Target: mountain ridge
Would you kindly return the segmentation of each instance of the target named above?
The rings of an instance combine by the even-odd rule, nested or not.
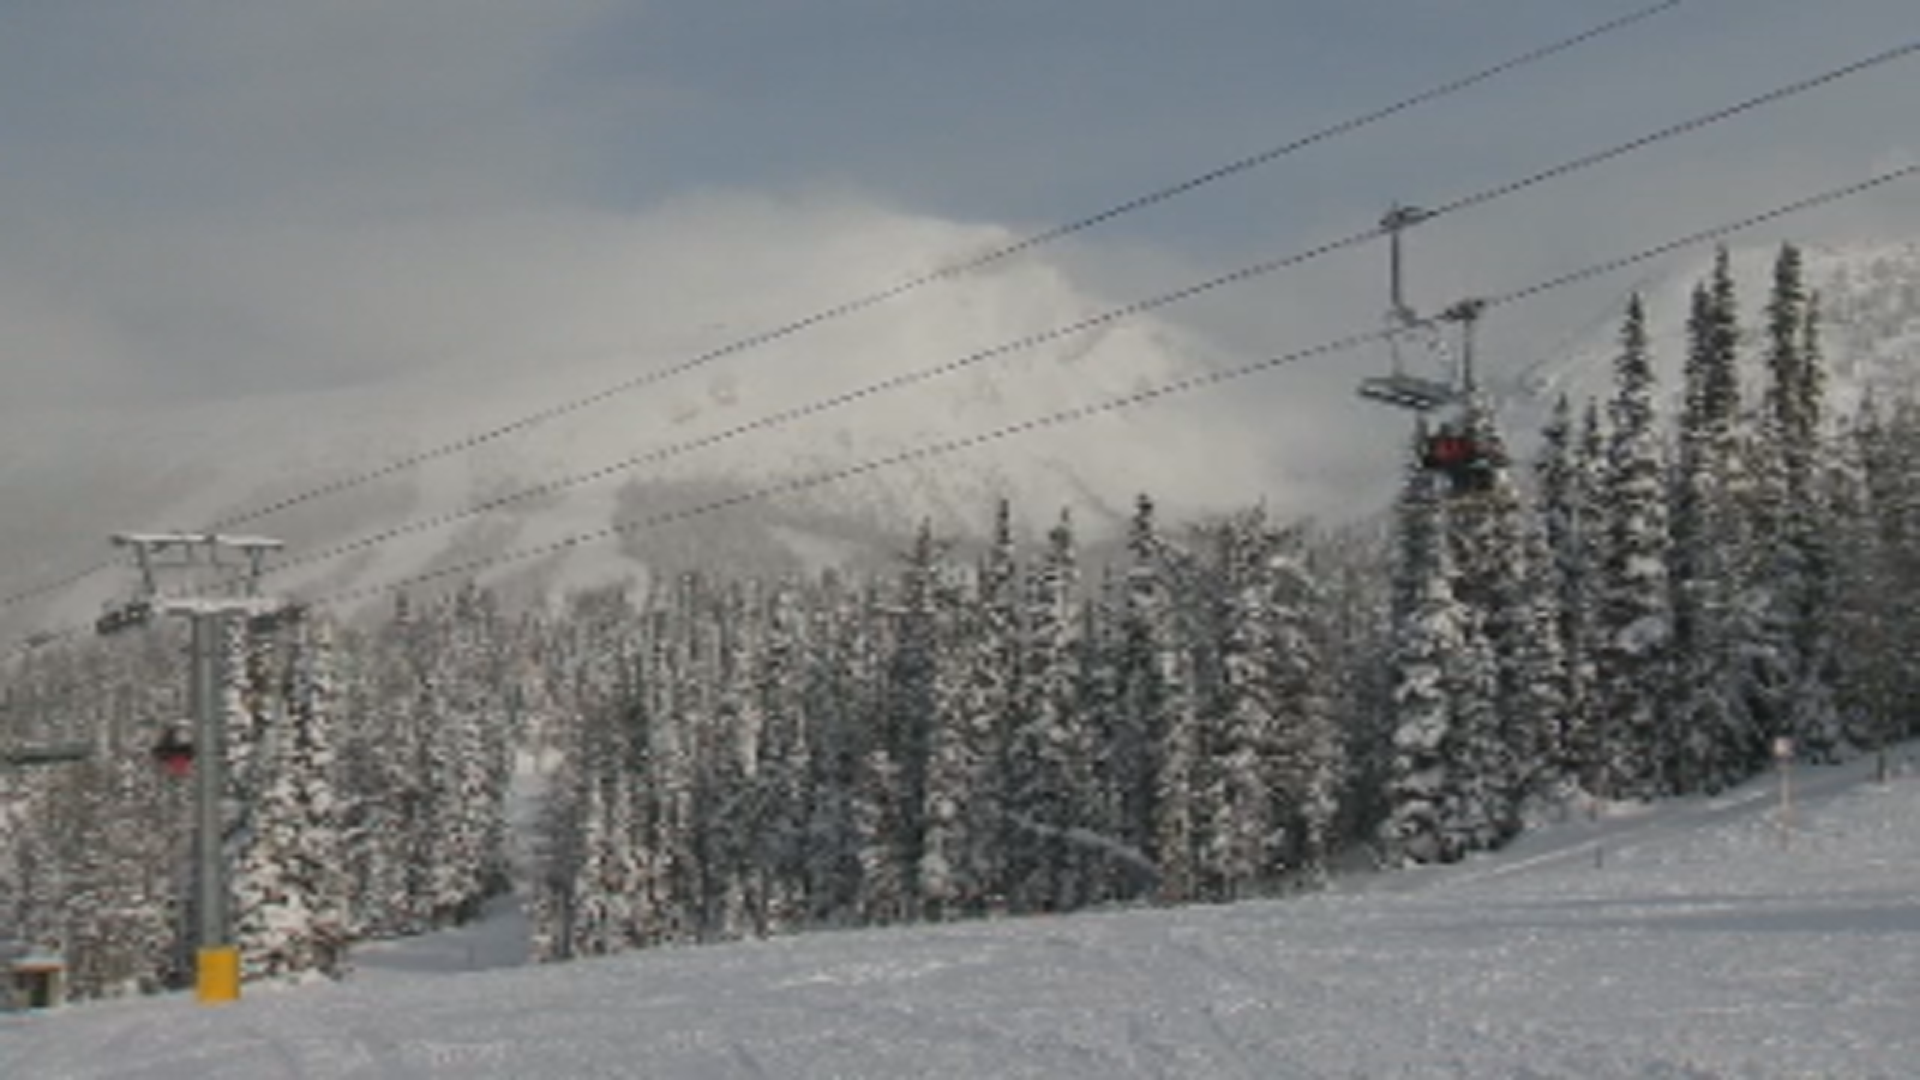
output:
[[[446,518],[449,524],[286,575],[278,587],[304,592],[358,589],[679,511],[691,516],[676,526],[720,546],[722,533],[778,527],[773,544],[750,545],[803,566],[837,546],[866,546],[925,517],[947,532],[978,532],[1003,494],[1030,520],[1048,520],[1065,505],[1096,527],[1145,490],[1188,512],[1250,498],[1265,484],[1260,435],[1189,401],[1104,413],[948,455],[914,460],[806,489],[806,480],[1206,372],[1222,360],[1201,334],[1148,314],[999,354],[1004,346],[1097,316],[1113,307],[1046,261],[1028,259],[692,368],[727,339],[727,326],[666,327],[628,349],[560,357],[446,363],[352,386],[209,400],[72,409],[11,425],[0,437],[10,467],[0,474],[0,500],[17,509],[4,546],[16,556],[1,592],[74,564],[73,533],[99,535],[126,528],[191,530],[242,517],[247,530],[285,537],[295,557],[407,522]],[[638,538],[564,552],[564,561],[602,566],[545,567],[546,576],[577,583],[645,573]],[[126,584],[103,574],[41,608],[41,615],[86,619]],[[753,307],[817,311],[834,283],[808,280]],[[758,516],[696,508],[758,494],[788,509]],[[88,512],[53,512],[68,496],[62,476],[89,476]],[[300,496],[416,458],[416,465],[311,501]],[[557,408],[563,413],[504,438],[474,438]],[[929,236],[920,261],[956,247],[956,236]],[[677,366],[686,370],[655,382],[645,373]],[[249,512],[291,501],[283,511],[255,516]],[[959,241],[981,231],[954,226]]]

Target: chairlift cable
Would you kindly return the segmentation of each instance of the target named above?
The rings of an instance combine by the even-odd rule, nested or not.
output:
[[[1249,265],[1164,293],[1123,304],[1076,321],[1026,335],[958,357],[767,414],[717,431],[662,446],[624,459],[517,489],[453,510],[393,526],[279,562],[265,572],[273,574],[380,546],[397,538],[451,525],[522,501],[563,491],[647,466],[653,466],[745,436],[820,415],[867,399],[953,374],[970,367],[1192,299],[1215,290],[1285,270],[1392,235],[1405,224],[1480,207],[1531,188],[1616,159],[1631,152],[1692,133],[1794,95],[1822,87],[1841,78],[1920,51],[1918,42],[1883,52],[1547,168],[1452,200],[1400,221],[1393,213],[1373,227],[1284,256]],[[1390,343],[1406,328],[1390,325],[1381,338]]]
[[[1379,237],[1383,229],[1376,228],[1284,258],[1258,264],[1166,294],[1119,308],[1072,325],[1046,331],[933,368],[897,377],[797,409],[767,417],[690,443],[667,447],[648,456],[566,479],[565,484],[578,483],[664,456],[673,456],[759,429],[942,374],[995,355],[1034,345],[1197,295],[1223,285],[1256,277]],[[1049,427],[1096,412],[1103,412],[1219,381],[1212,372],[1195,384],[1178,383],[1104,404],[1095,409],[1079,409],[989,433],[913,451],[820,476],[804,478],[670,515],[573,536],[532,549],[446,568],[395,583],[352,589],[320,599],[352,598],[371,591],[390,592],[417,583],[509,561],[549,554],[611,535],[620,535],[646,525],[678,520],[785,493],[822,486],[892,465],[949,452],[1041,427]],[[1920,41],[1892,48],[1828,72],[1777,88],[1741,102],[1652,132],[1630,141],[1443,204],[1423,216],[1428,218],[1482,205],[1534,186],[1609,161],[1633,150],[1700,129],[1792,95],[1823,86],[1849,75],[1920,51]],[[1913,169],[1903,169],[1827,196],[1815,197],[1729,228],[1698,234],[1658,250],[1662,251],[1697,242],[1704,235],[1716,235],[1863,190],[1909,174]],[[1395,331],[1387,330],[1351,337],[1282,359],[1303,359],[1386,339]],[[1650,258],[1659,252],[1650,252],[1617,260],[1547,286],[1533,287],[1529,295]],[[355,549],[429,526],[417,523],[360,544]],[[1227,377],[1238,377],[1275,364],[1271,360],[1253,368],[1227,369]],[[1485,298],[1488,307],[1521,299],[1520,295]],[[556,485],[542,485],[512,498],[556,489]],[[269,569],[269,574],[312,560],[308,558]],[[501,505],[495,500],[486,509]]]
[[[1330,355],[1351,352],[1384,339],[1390,331],[1378,330],[1351,334],[1299,350],[1234,367],[1194,375],[984,431],[781,482],[703,504],[623,522],[529,547],[372,585],[354,587],[313,598],[315,603],[338,602],[384,595],[448,577],[472,575],[494,567],[540,557],[830,485],[891,468],[940,457],[1007,439],[1166,399]],[[1920,173],[1918,162],[1839,188],[1831,189],[1516,289],[1480,298],[1486,308],[1507,306],[1794,214],[1838,201]]]
[[[507,423],[334,480],[215,522],[209,532],[251,522],[461,453],[733,355],[737,355],[892,300],[933,284],[954,279],[1133,213],[1164,203],[1209,185],[1350,134],[1628,28],[1681,6],[1686,0],[1662,0],[1391,103],[1068,222],[1013,241],[970,258],[905,279],[887,288],[828,307],[798,320],[740,338],[679,363],[528,414]],[[59,591],[122,564],[110,558],[48,583],[0,596],[0,610]]]
[[[1339,337],[1310,347],[1231,368],[1202,373],[946,441],[913,448],[868,461],[792,479],[695,506],[623,522],[536,545],[372,585],[354,587],[310,598],[309,603],[340,602],[394,593],[451,576],[471,575],[502,565],[545,556],[849,480],[897,466],[932,459],[1007,439],[1158,401],[1323,357],[1353,351],[1384,339],[1390,331],[1376,330]],[[1486,308],[1507,306],[1798,213],[1845,199],[1920,173],[1919,162],[1844,186],[1827,190],[1548,279],[1482,298]],[[84,632],[84,626],[57,632],[58,638],[70,638]]]

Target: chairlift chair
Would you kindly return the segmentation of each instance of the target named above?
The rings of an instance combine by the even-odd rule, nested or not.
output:
[[[1469,412],[1475,388],[1473,365],[1473,330],[1486,302],[1476,299],[1461,300],[1433,319],[1421,317],[1404,296],[1401,232],[1430,215],[1414,208],[1395,206],[1382,220],[1381,227],[1390,240],[1390,271],[1387,339],[1392,360],[1390,373],[1362,379],[1357,392],[1365,399],[1425,414],[1446,408],[1452,415],[1439,424],[1421,448],[1420,464],[1424,469],[1447,476],[1451,496],[1466,496],[1490,491],[1505,460],[1497,446],[1487,444],[1473,432]],[[1454,322],[1462,325],[1462,351],[1448,378],[1435,378],[1407,373],[1400,349],[1400,336],[1410,331],[1429,335],[1430,350],[1443,353],[1446,345],[1436,332],[1436,322]]]
[[[151,751],[156,763],[167,775],[177,779],[185,777],[190,774],[195,755],[194,744],[185,738],[178,726],[169,726],[162,733]]]

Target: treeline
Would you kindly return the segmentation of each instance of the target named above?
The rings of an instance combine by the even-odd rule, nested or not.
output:
[[[1312,580],[1302,536],[1272,527],[1258,510],[1233,516],[1176,545],[1162,536],[1151,501],[1139,500],[1122,563],[1088,584],[1064,514],[1035,552],[1018,552],[1004,505],[984,555],[963,565],[924,529],[890,579],[763,583],[686,576],[636,609],[615,592],[581,605],[554,646],[566,652],[572,707],[552,710],[560,762],[541,826],[543,871],[533,898],[539,950],[547,958],[597,954],[653,943],[1007,913],[1064,911],[1109,901],[1231,899],[1321,877],[1336,838],[1337,789],[1346,775],[1324,599]]]
[[[1500,843],[1519,827],[1527,801],[1541,795],[1641,799],[1717,791],[1762,770],[1779,750],[1816,763],[1914,734],[1919,671],[1913,661],[1920,484],[1920,413],[1906,400],[1883,408],[1869,397],[1843,418],[1829,404],[1818,297],[1807,292],[1799,250],[1781,248],[1757,331],[1745,331],[1727,253],[1690,295],[1682,382],[1673,426],[1662,424],[1645,308],[1636,296],[1621,328],[1611,396],[1580,409],[1561,399],[1547,430],[1528,498],[1504,475],[1487,495],[1463,501],[1441,495],[1428,475],[1411,475],[1398,505],[1396,589],[1387,664],[1392,672],[1395,753],[1383,841],[1402,860],[1447,860]],[[1484,410],[1468,416],[1480,439],[1499,441]]]
[[[1092,560],[1065,517],[1030,541],[1001,506],[984,543],[961,549],[922,529],[886,572],[753,581],[708,572],[575,596],[560,612],[506,616],[473,587],[359,628],[336,629],[321,612],[279,629],[236,630],[226,677],[236,929],[252,977],[342,972],[352,942],[462,922],[520,878],[542,959],[798,930],[1270,895],[1316,886],[1342,856],[1393,864],[1448,861],[1505,843],[1539,814],[1585,799],[1646,799],[1715,791],[1764,769],[1780,738],[1814,762],[1916,734],[1920,633],[1920,410],[1905,401],[1868,403],[1842,417],[1828,400],[1817,299],[1804,289],[1798,252],[1783,248],[1757,322],[1743,319],[1726,255],[1692,294],[1678,395],[1657,387],[1644,306],[1630,304],[1605,400],[1559,403],[1535,461],[1505,463],[1491,412],[1476,402],[1460,420],[1499,466],[1468,494],[1412,463],[1388,529],[1333,532],[1273,522],[1258,508],[1175,529],[1142,497],[1115,557]],[[176,985],[184,972],[187,794],[153,770],[143,748],[184,713],[177,627],[125,644],[33,656],[10,680],[9,740],[104,732],[95,761],[0,775],[0,936],[65,952],[81,996]],[[516,851],[511,815],[535,844]]]

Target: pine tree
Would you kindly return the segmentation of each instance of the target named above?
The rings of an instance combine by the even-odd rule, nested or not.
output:
[[[1114,750],[1126,843],[1148,852],[1159,869],[1158,893],[1162,901],[1181,902],[1194,893],[1194,772],[1200,752],[1194,665],[1176,599],[1172,568],[1178,553],[1159,534],[1152,500],[1141,495],[1129,529],[1120,662],[1117,673],[1119,740]]]
[[[928,581],[925,594],[908,596],[908,618],[918,622],[928,669],[918,677],[924,678],[926,761],[920,795],[916,894],[923,918],[942,921],[967,912],[981,891],[974,860],[982,845],[974,830],[981,824],[973,815],[976,786],[984,779],[981,757],[987,747],[976,727],[982,720],[972,696],[977,675],[971,656],[964,656],[960,628],[974,618],[949,580]]]
[[[1007,751],[1007,865],[1009,901],[1016,911],[1055,911],[1074,905],[1086,886],[1065,839],[1066,831],[1079,825],[1086,788],[1087,745],[1077,710],[1077,635],[1080,629],[1074,598],[1078,576],[1077,557],[1070,517],[1065,512],[1047,536],[1047,545],[1027,578],[1017,693]]]
[[[1119,585],[1118,624],[1112,665],[1114,704],[1104,758],[1106,783],[1111,792],[1112,810],[1121,842],[1145,852],[1152,851],[1156,800],[1153,778],[1156,770],[1157,736],[1154,725],[1164,691],[1154,662],[1165,625],[1168,598],[1157,564],[1159,540],[1155,528],[1151,501],[1141,496],[1128,530],[1128,563]]]
[[[1834,653],[1837,707],[1844,724],[1844,737],[1850,745],[1882,751],[1892,732],[1887,722],[1893,708],[1897,647],[1893,637],[1898,603],[1891,592],[1890,562],[1876,515],[1872,462],[1881,452],[1881,421],[1872,395],[1867,396],[1838,439],[1825,485],[1832,523],[1834,639],[1848,644]]]
[[[428,925],[416,899],[426,853],[423,838],[429,830],[423,749],[428,722],[419,707],[417,685],[425,670],[424,634],[409,605],[401,603],[390,620],[362,634],[343,634],[344,652],[357,658],[344,666],[340,758],[343,842],[346,869],[351,880],[350,937],[379,938],[421,931]]]
[[[698,583],[683,578],[674,591],[647,611],[647,673],[643,683],[650,726],[648,785],[651,807],[646,823],[654,861],[653,882],[658,940],[671,943],[696,942],[704,931],[705,870],[702,857],[699,739],[705,724],[707,701],[698,647],[699,633],[690,596]]]
[[[714,711],[703,754],[705,783],[712,787],[716,810],[704,815],[708,842],[707,861],[712,901],[711,937],[732,940],[765,927],[768,884],[767,867],[755,858],[770,825],[770,810],[760,778],[767,720],[758,682],[764,634],[760,584],[751,580],[716,586],[708,600],[708,617],[714,625]]]
[[[1463,855],[1453,825],[1462,783],[1452,751],[1456,743],[1453,671],[1462,651],[1464,613],[1454,596],[1451,560],[1434,480],[1416,465],[1411,468],[1396,510],[1398,551],[1390,665],[1392,674],[1393,756],[1387,780],[1387,814],[1378,839],[1390,865],[1452,861]]]
[[[592,778],[589,768],[588,729],[576,710],[559,709],[546,732],[552,762],[534,826],[534,872],[530,881],[527,907],[531,957],[537,962],[550,962],[573,958],[574,920],[583,880],[581,868],[587,856],[592,807]]]
[[[1334,844],[1342,775],[1346,772],[1346,759],[1332,701],[1333,672],[1324,642],[1324,598],[1302,551],[1302,535],[1297,531],[1269,537],[1265,548],[1269,658],[1266,667],[1275,709],[1272,735],[1273,819],[1286,836],[1279,853],[1284,867],[1308,888],[1324,884]]]
[[[1202,834],[1199,872],[1206,896],[1228,899],[1249,895],[1273,873],[1276,769],[1273,758],[1278,727],[1278,680],[1273,666],[1281,660],[1276,647],[1275,568],[1263,511],[1228,518],[1216,531],[1219,589],[1219,685],[1210,705],[1201,775]]]
[[[1666,667],[1671,632],[1667,574],[1669,533],[1665,510],[1664,471],[1654,405],[1654,385],[1643,304],[1637,294],[1630,302],[1615,367],[1616,387],[1610,404],[1611,438],[1601,492],[1606,525],[1600,612],[1600,652],[1602,792],[1612,797],[1649,798],[1663,792],[1662,768],[1671,738],[1665,709]]]
[[[428,782],[426,814],[430,831],[422,840],[428,852],[422,903],[434,925],[457,925],[477,917],[485,900],[505,889],[505,783],[508,772],[504,709],[498,691],[499,673],[493,643],[499,619],[492,598],[469,584],[433,613],[426,630],[426,664],[416,700],[434,727],[424,747]]]
[[[812,638],[819,642],[806,693],[811,759],[810,785],[813,795],[808,825],[807,874],[810,923],[817,926],[845,926],[857,923],[862,873],[859,856],[861,807],[857,792],[867,745],[872,738],[870,693],[876,658],[874,601],[856,593],[830,572],[823,581]]]
[[[71,771],[52,785],[53,800],[70,805],[72,816],[63,821],[56,840],[66,873],[60,874],[57,911],[64,925],[59,934],[68,963],[69,994],[79,999],[115,997],[161,989],[171,966],[173,930],[170,917],[177,909],[170,896],[170,857],[179,850],[166,842],[166,830],[154,828],[159,807],[154,780],[137,758],[122,758],[116,761],[93,761],[66,767]]]
[[[1593,561],[1593,522],[1587,513],[1592,503],[1592,470],[1575,429],[1571,404],[1562,394],[1543,433],[1541,453],[1535,467],[1539,527],[1535,533],[1541,546],[1535,565],[1539,607],[1553,620],[1551,637],[1557,656],[1548,693],[1560,703],[1558,718],[1547,738],[1542,783],[1579,779],[1585,761],[1584,744],[1593,726],[1595,689],[1591,662],[1597,569]]]
[[[1454,594],[1463,604],[1463,660],[1473,660],[1483,647],[1491,672],[1484,676],[1466,671],[1455,703],[1458,737],[1468,758],[1461,762],[1475,792],[1470,814],[1477,823],[1468,842],[1474,847],[1497,847],[1519,830],[1520,808],[1542,766],[1537,759],[1548,727],[1557,721],[1558,701],[1541,699],[1550,690],[1541,684],[1552,677],[1539,635],[1554,628],[1534,621],[1532,576],[1521,500],[1504,464],[1495,464],[1484,490],[1451,503],[1448,519],[1454,574]],[[1502,439],[1484,403],[1476,399],[1469,407],[1466,424],[1477,445],[1487,448],[1496,463],[1503,462]]]
[[[1741,508],[1750,501],[1742,454],[1737,363],[1738,322],[1727,252],[1720,250],[1710,284],[1695,288],[1689,321],[1685,392],[1673,493],[1670,581],[1674,629],[1670,667],[1674,678],[1672,736],[1665,752],[1666,788],[1679,794],[1718,789],[1746,775],[1752,724],[1740,658],[1743,654],[1735,613],[1746,588],[1751,546]]]
[[[1836,464],[1829,435],[1825,391],[1826,377],[1819,335],[1820,309],[1818,293],[1809,292],[1802,303],[1798,327],[1797,369],[1790,387],[1793,402],[1788,411],[1794,426],[1783,450],[1788,487],[1784,530],[1793,569],[1793,644],[1798,676],[1789,726],[1802,753],[1816,761],[1832,761],[1840,750],[1842,734],[1837,700],[1839,667],[1835,638],[1837,572],[1831,540],[1832,511],[1830,479]]]
[[[810,843],[807,829],[813,795],[810,772],[812,735],[806,710],[806,669],[808,649],[815,644],[810,638],[800,590],[790,583],[775,587],[768,601],[766,641],[755,682],[765,717],[765,736],[758,776],[762,814],[756,844],[756,864],[767,879],[759,933],[780,933],[803,925],[806,915],[807,862]]]
[[[935,541],[929,521],[922,523],[900,575],[881,697],[880,732],[870,760],[869,789],[872,794],[868,865],[870,908],[885,911],[884,920],[908,919],[921,905],[922,865],[931,826],[926,814],[930,807],[941,811],[938,863],[925,878],[941,891],[934,906],[942,911],[953,902],[950,854],[961,793],[944,791],[936,808],[929,805],[929,772],[936,740],[957,726],[951,647],[952,595],[944,544]]]
[[[1121,673],[1125,657],[1126,630],[1118,613],[1123,605],[1121,579],[1114,565],[1102,567],[1100,585],[1079,604],[1080,627],[1075,667],[1078,672],[1077,698],[1087,740],[1088,792],[1079,807],[1088,832],[1099,840],[1101,855],[1088,870],[1086,886],[1089,903],[1112,899],[1133,900],[1152,893],[1159,874],[1128,824],[1128,809],[1136,795],[1127,785],[1138,781],[1141,769],[1140,746],[1134,726],[1124,710]]]
[[[1512,750],[1506,797],[1515,812],[1507,824],[1518,829],[1521,813],[1535,798],[1555,798],[1564,793],[1566,751],[1564,743],[1568,701],[1566,649],[1555,591],[1557,583],[1551,555],[1542,530],[1516,514],[1523,575],[1515,582],[1518,591],[1506,601],[1513,621],[1503,661],[1503,740]]]
[[[964,776],[965,799],[958,808],[962,841],[956,845],[952,864],[958,910],[974,917],[1006,906],[1007,856],[1017,835],[1009,831],[1009,739],[1020,694],[1022,657],[1020,579],[1008,502],[999,501],[989,545],[976,572],[972,609],[968,620],[956,740],[961,763],[953,771]]]
[[[323,614],[304,617],[294,632],[285,693],[284,730],[267,744],[271,749],[258,763],[260,785],[250,838],[238,872],[236,934],[250,978],[276,977],[311,972],[332,977],[342,974],[351,934],[347,909],[349,886],[342,864],[341,805],[336,793],[337,765],[333,729],[338,706],[332,629]]]

